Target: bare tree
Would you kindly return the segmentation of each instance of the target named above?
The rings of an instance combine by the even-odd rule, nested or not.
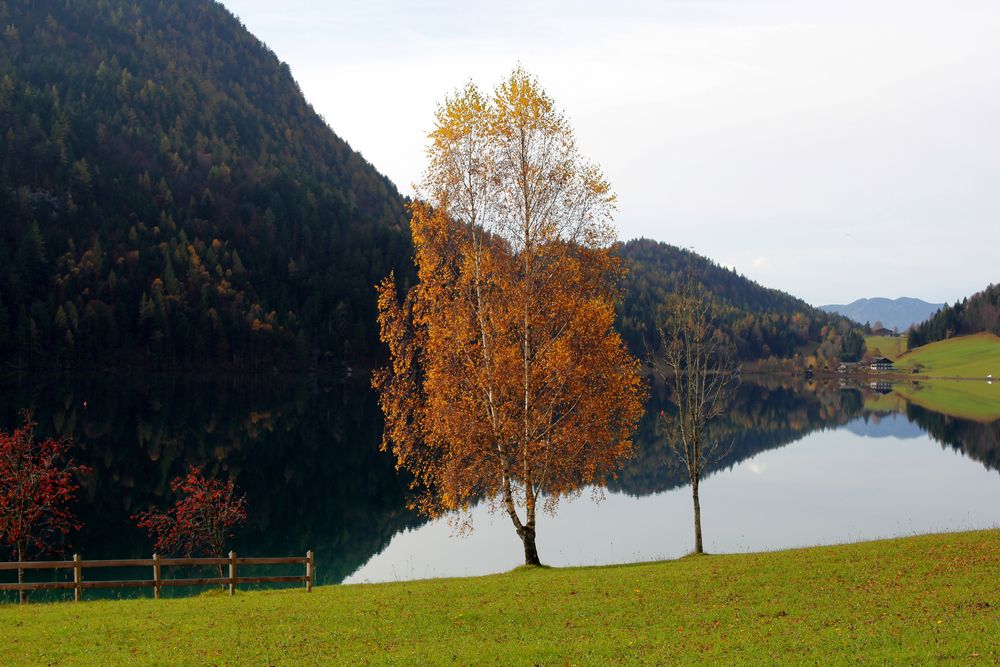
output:
[[[671,389],[671,401],[676,407],[676,415],[661,415],[668,428],[667,443],[684,465],[688,473],[692,491],[695,538],[694,553],[703,553],[699,488],[702,474],[709,465],[725,456],[727,451],[720,440],[712,437],[708,427],[711,421],[724,413],[736,378],[732,352],[727,340],[715,325],[716,311],[708,296],[690,284],[669,299],[666,327],[659,330],[662,346],[662,363],[656,365],[663,380]]]

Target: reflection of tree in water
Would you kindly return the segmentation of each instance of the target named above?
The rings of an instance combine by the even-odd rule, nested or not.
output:
[[[949,446],[992,470],[1000,471],[1000,420],[989,423],[981,423],[944,415],[913,404],[908,404],[906,415],[909,420],[917,424],[938,442],[945,446]]]
[[[0,428],[11,429],[18,423],[18,410],[30,406],[39,421],[38,435],[70,435],[77,441],[77,458],[94,468],[94,475],[84,481],[80,514],[87,527],[73,538],[74,550],[88,557],[148,557],[151,550],[147,537],[131,523],[129,516],[151,505],[170,503],[169,481],[193,464],[221,477],[231,474],[249,497],[250,524],[238,534],[236,549],[249,555],[290,555],[316,549],[322,583],[339,582],[384,548],[397,532],[419,525],[422,520],[405,510],[406,482],[394,469],[391,457],[377,451],[383,422],[367,382],[325,383],[313,379],[279,377],[214,379],[183,376],[154,376],[134,379],[95,377],[79,380],[27,381],[0,386]],[[819,429],[836,428],[863,414],[861,393],[832,385],[758,381],[740,385],[728,415],[718,423],[716,434],[734,444],[730,452],[713,470],[726,469],[760,452],[783,447]],[[635,455],[610,484],[611,490],[639,496],[687,485],[686,471],[664,446],[656,417],[667,405],[662,387],[655,387],[636,439]],[[907,416],[938,440],[993,469],[1000,470],[1000,421],[985,425],[947,417],[910,405]]]
[[[292,555],[315,549],[322,565],[317,571],[324,584],[341,580],[383,548],[395,533],[420,521],[404,509],[407,482],[394,470],[392,459],[378,451],[382,419],[365,380],[324,385],[312,379],[278,377],[214,379],[183,376],[156,376],[136,381],[94,376],[80,381],[22,382],[4,388],[0,406],[0,428],[14,427],[19,409],[31,408],[39,421],[39,435],[73,436],[78,459],[94,468],[94,474],[82,482],[80,514],[86,528],[73,538],[74,549],[89,558],[114,557],[148,557],[151,549],[146,536],[134,526],[129,516],[153,504],[170,504],[169,481],[192,465],[203,466],[208,474],[232,478],[248,496],[250,521],[237,537],[235,547],[248,555]]]
[[[862,401],[859,392],[841,389],[835,384],[806,384],[787,379],[769,380],[754,378],[739,385],[729,410],[711,426],[711,436],[733,445],[726,455],[709,468],[709,473],[728,468],[763,451],[779,448],[801,439],[813,431],[841,426],[862,413]],[[609,484],[611,490],[639,496],[660,492],[689,484],[687,474],[679,460],[666,446],[658,417],[662,409],[670,414],[670,406],[663,386],[655,386],[652,390],[646,415],[640,424],[635,441],[635,454]]]

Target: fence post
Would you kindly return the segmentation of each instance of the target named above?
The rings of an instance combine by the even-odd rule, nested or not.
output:
[[[229,595],[231,596],[235,595],[237,584],[237,557],[235,551],[229,551]]]
[[[306,591],[311,592],[313,587],[315,570],[314,561],[314,551],[308,550],[306,556]]]
[[[81,585],[82,579],[82,571],[81,558],[79,554],[73,554],[73,580],[75,585],[74,588],[74,602],[80,602],[82,597],[82,589]]]
[[[161,599],[161,567],[159,554],[155,553],[152,555],[153,567],[154,599]]]

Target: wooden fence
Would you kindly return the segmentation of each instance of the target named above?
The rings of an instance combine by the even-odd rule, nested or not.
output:
[[[125,588],[153,588],[154,598],[159,599],[163,587],[220,585],[228,587],[229,594],[234,595],[239,584],[270,583],[303,583],[308,593],[312,590],[315,579],[314,553],[309,550],[305,557],[285,557],[257,558],[237,557],[236,552],[230,552],[228,558],[164,558],[154,553],[151,559],[101,560],[82,560],[79,555],[74,555],[71,561],[0,562],[0,571],[33,570],[72,570],[74,581],[0,583],[0,591],[69,590],[74,590],[74,601],[80,601],[84,589]],[[112,567],[147,567],[151,569],[152,579],[122,580],[85,580],[84,569],[108,568]],[[162,576],[162,568],[205,566],[228,567],[228,576],[220,577],[167,579]],[[305,575],[279,576],[239,576],[239,568],[263,565],[304,565]]]

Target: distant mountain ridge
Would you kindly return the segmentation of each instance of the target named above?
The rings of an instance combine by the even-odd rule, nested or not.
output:
[[[835,304],[819,306],[820,310],[831,313],[838,313],[862,324],[867,323],[873,324],[880,320],[886,328],[906,331],[909,327],[925,321],[945,305],[926,302],[920,299],[908,297],[893,299],[877,297],[859,299],[849,304]]]

